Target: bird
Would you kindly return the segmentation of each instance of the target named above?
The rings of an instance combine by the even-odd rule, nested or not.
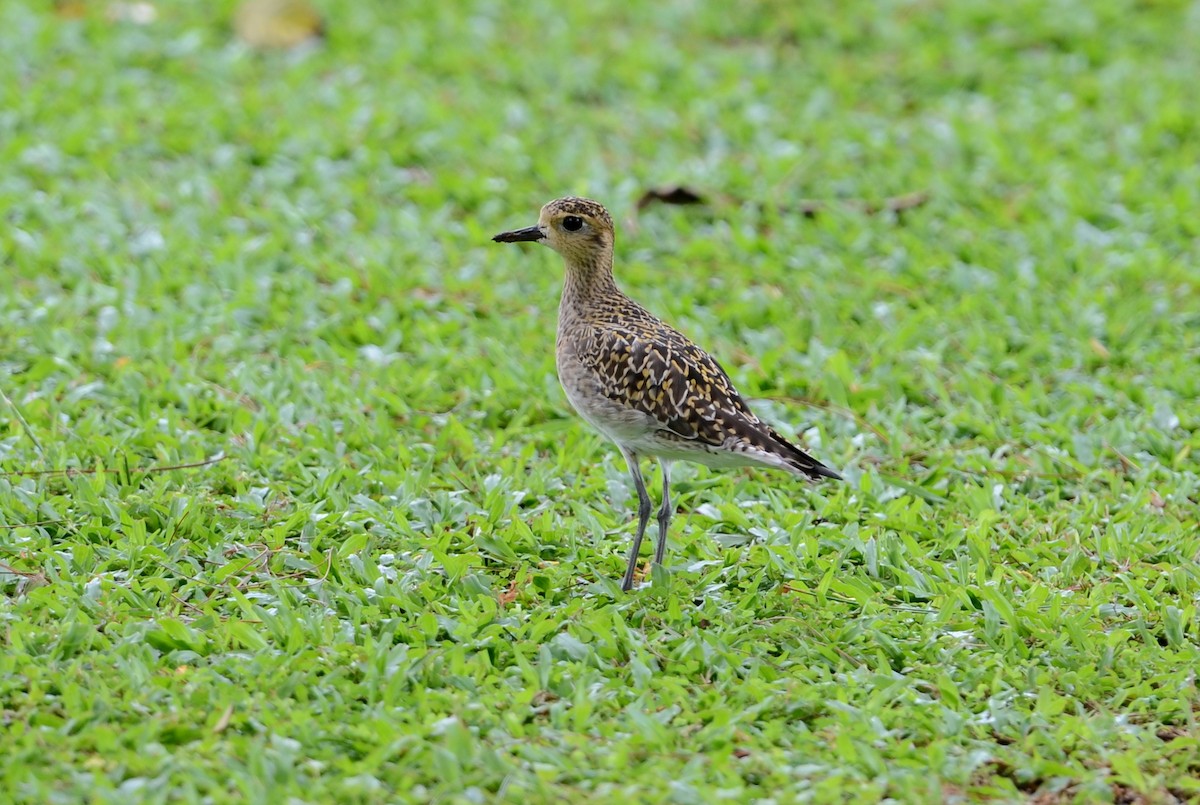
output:
[[[613,275],[615,232],[613,218],[601,203],[569,195],[543,205],[536,225],[497,234],[491,239],[501,243],[540,243],[560,254],[565,266],[565,279],[559,304],[556,343],[557,376],[570,403],[580,416],[616,444],[623,456],[638,497],[637,525],[621,590],[632,590],[639,553],[652,507],[639,463],[643,457],[657,459],[662,472],[662,498],[657,514],[658,534],[653,562],[663,566],[671,518],[670,475],[673,461],[685,460],[717,468],[760,466],[784,470],[807,479],[842,479],[842,475],[801,450],[753,412],[716,359],[621,291]]]

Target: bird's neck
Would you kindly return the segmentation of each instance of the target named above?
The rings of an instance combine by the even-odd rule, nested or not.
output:
[[[622,296],[613,278],[611,250],[586,261],[571,259],[565,260],[566,265],[565,280],[560,305],[560,322],[565,317],[571,317],[597,303]]]

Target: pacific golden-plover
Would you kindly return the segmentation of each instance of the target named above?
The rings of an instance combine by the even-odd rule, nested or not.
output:
[[[567,196],[550,202],[542,208],[537,225],[495,235],[494,242],[537,242],[549,246],[564,258],[566,278],[559,308],[556,354],[558,376],[570,402],[583,418],[615,442],[625,458],[639,499],[637,527],[621,589],[632,588],[640,547],[652,508],[639,465],[640,456],[657,457],[663,474],[662,502],[657,514],[659,528],[654,562],[663,564],[671,514],[669,481],[671,462],[686,459],[713,467],[767,466],[786,470],[803,477],[841,479],[840,475],[797,448],[752,412],[717,361],[680,333],[648,312],[619,289],[613,278],[614,226],[611,216],[599,202]]]

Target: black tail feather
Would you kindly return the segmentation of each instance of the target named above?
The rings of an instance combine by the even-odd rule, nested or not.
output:
[[[823,477],[835,480],[843,480],[843,475],[823,464],[794,445],[772,429],[770,433],[772,440],[778,445],[778,451],[792,467],[814,479]]]

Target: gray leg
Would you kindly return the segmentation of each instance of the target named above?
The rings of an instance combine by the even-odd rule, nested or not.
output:
[[[670,471],[671,461],[659,458],[663,479],[662,503],[657,515],[658,526],[659,530],[654,563],[662,565],[664,560],[670,521],[673,513],[670,496]]]
[[[639,501],[638,512],[638,525],[630,552],[628,565],[622,584],[622,590],[627,591],[631,590],[640,547],[651,511],[651,503],[640,470],[637,456],[631,451],[622,448],[622,452],[627,462],[630,474],[638,494]]]

